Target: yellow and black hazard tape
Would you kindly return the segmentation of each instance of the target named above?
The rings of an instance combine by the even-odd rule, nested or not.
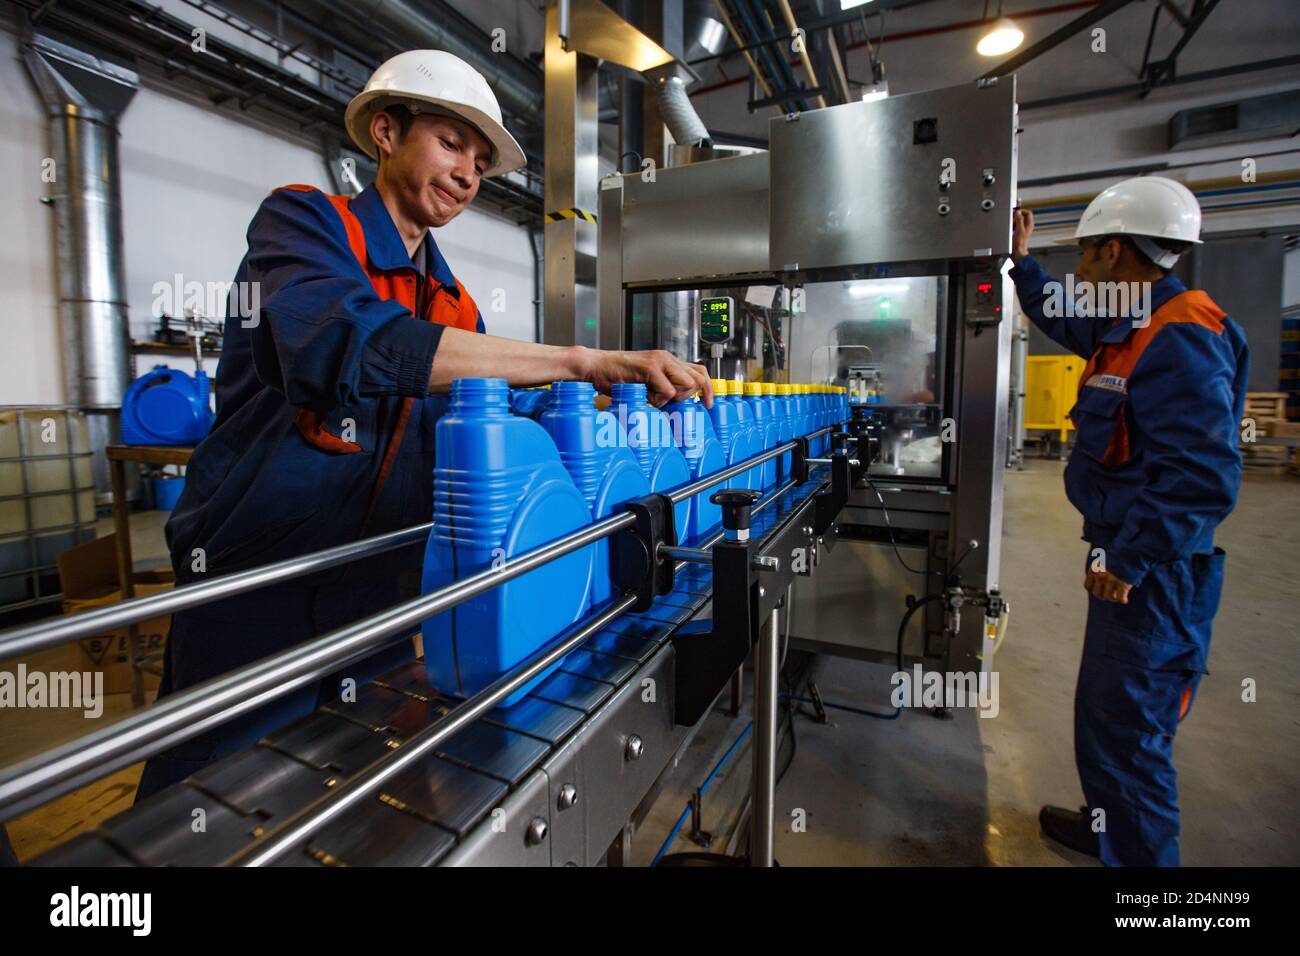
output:
[[[595,214],[591,212],[576,208],[569,208],[550,212],[545,214],[544,218],[546,222],[557,222],[567,219],[581,219],[596,225],[597,219]]]

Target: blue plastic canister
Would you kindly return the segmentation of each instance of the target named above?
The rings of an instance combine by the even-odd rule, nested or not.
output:
[[[782,395],[782,390],[785,386],[774,383],[762,383],[763,397],[771,410],[772,418],[777,428],[777,444],[784,444],[792,439],[794,432],[793,422],[788,413],[788,403]],[[787,452],[775,459],[777,484],[783,482],[789,477],[791,469],[791,453]]]
[[[515,389],[510,390],[510,408],[515,414],[538,420],[548,407],[552,399],[551,387],[542,387]]]
[[[210,406],[208,376],[200,368],[192,378],[184,372],[164,365],[155,365],[150,371],[133,382],[124,396],[121,411],[121,432],[124,445],[196,446],[209,433],[215,417]]]
[[[437,423],[434,486],[434,524],[425,553],[423,591],[429,592],[588,525],[592,520],[585,500],[562,463],[558,451],[544,428],[530,419],[511,414],[505,380],[472,378],[453,380],[450,409]],[[579,619],[588,608],[593,562],[592,549],[586,548],[563,556],[426,621],[423,626],[425,661],[430,682],[442,690],[463,695],[476,693]],[[516,703],[553,668],[503,700],[504,707]]]
[[[737,413],[734,398],[730,393],[731,381],[724,379],[714,379],[714,400],[709,415],[713,430],[723,451],[726,465],[735,465],[749,456],[749,444],[748,433],[744,428]],[[749,488],[749,472],[742,472],[725,482],[725,488]]]
[[[174,509],[185,486],[185,478],[181,476],[164,476],[152,479],[152,486],[154,494],[154,504],[155,510],[164,511],[170,511]]]
[[[587,502],[593,520],[600,520],[619,510],[625,502],[645,497],[651,493],[650,484],[633,453],[619,438],[617,419],[607,411],[598,411],[595,406],[595,390],[589,382],[555,382],[550,391],[551,401],[539,421],[553,439],[562,462]],[[593,544],[594,566],[590,603],[596,606],[612,596],[608,538]]]
[[[680,449],[689,466],[692,482],[726,467],[726,460],[720,444],[713,433],[708,412],[696,399],[667,404],[663,410],[668,417]],[[721,508],[708,499],[722,486],[715,486],[691,498],[686,542],[700,540],[721,522]]]
[[[764,433],[755,420],[754,411],[744,397],[744,383],[730,379],[727,384],[728,397],[736,411],[742,437],[739,439],[743,447],[743,453],[738,461],[759,454],[763,449]],[[743,475],[743,482],[737,486],[757,490],[762,488],[762,466],[755,466]]]
[[[808,384],[796,384],[794,388],[793,396],[795,411],[796,435],[803,436],[813,430],[809,404]]]
[[[670,421],[659,409],[648,403],[645,384],[625,383],[612,385],[610,411],[616,418],[627,446],[633,453],[650,483],[653,492],[667,492],[690,482],[690,468],[681,452],[674,443]],[[684,540],[689,528],[689,501],[675,507],[674,511],[677,539]]]
[[[753,417],[759,447],[756,452],[771,450],[778,444],[779,427],[776,421],[774,410],[763,395],[763,387],[761,383],[747,381],[744,385],[744,400]],[[770,459],[758,467],[760,487],[766,489],[773,487],[776,481],[777,463],[775,459]]]

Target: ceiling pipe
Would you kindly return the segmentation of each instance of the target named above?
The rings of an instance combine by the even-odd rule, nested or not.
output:
[[[798,45],[798,52],[808,79],[809,88],[818,88],[820,84],[808,51],[809,38],[803,35]],[[793,12],[787,0],[777,0],[788,28],[792,34],[799,36],[799,29]],[[819,94],[814,99],[819,108],[825,108],[827,104],[823,95]]]
[[[462,18],[433,16],[406,0],[353,0],[346,8],[348,17],[399,37],[407,48],[428,48],[444,50],[464,59],[484,75],[497,97],[503,110],[541,130],[544,95],[540,72],[512,54],[491,52],[490,38]],[[292,6],[319,22],[325,22],[342,15],[340,6],[332,0],[292,0]]]

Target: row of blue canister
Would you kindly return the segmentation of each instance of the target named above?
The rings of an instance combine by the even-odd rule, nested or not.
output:
[[[777,386],[714,380],[715,402],[710,411],[695,399],[653,407],[642,384],[614,385],[608,410],[597,411],[593,386],[585,382],[557,382],[549,389],[510,390],[501,379],[461,379],[453,382],[450,410],[437,424],[433,530],[426,548],[422,586],[425,593],[504,563],[507,559],[616,513],[625,502],[682,486],[792,438],[847,418],[846,395],[804,386]],[[423,627],[426,666],[430,681],[442,690],[464,695],[476,693],[611,596],[608,539],[532,570],[427,621]],[[713,487],[674,509],[678,542],[692,543],[712,533],[721,520],[720,508],[709,501]],[[781,456],[727,481],[725,487],[771,488],[784,479],[789,456]],[[549,674],[548,670],[504,700],[509,707]],[[813,454],[825,449],[824,436],[814,441]]]

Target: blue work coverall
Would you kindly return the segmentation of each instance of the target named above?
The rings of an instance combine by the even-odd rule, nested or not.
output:
[[[1148,318],[1073,316],[1070,309],[1044,309],[1052,299],[1052,279],[1030,256],[1010,271],[1023,310],[1053,341],[1089,360],[1071,416],[1078,434],[1064,474],[1067,496],[1084,517],[1083,537],[1089,544],[1088,567],[1109,572],[1132,586],[1126,605],[1091,597],[1075,702],[1075,755],[1091,821],[1101,820],[1100,857],[1106,865],[1178,865],[1180,824],[1172,750],[1174,735],[1207,668],[1212,623],[1220,599],[1225,554],[1214,545],[1214,530],[1235,505],[1243,468],[1237,439],[1247,386],[1248,354],[1242,329],[1199,291],[1190,291],[1172,274],[1150,286]]]
[[[217,417],[213,429],[193,453],[185,489],[165,529],[178,584],[200,581],[431,520],[435,427],[448,399],[426,394],[432,363],[445,325],[435,322],[439,305],[463,306],[462,327],[484,332],[482,317],[427,234],[413,261],[374,186],[349,201],[306,187],[277,188],[261,205],[247,231],[248,251],[236,274],[216,378]],[[370,558],[175,614],[170,628],[159,698],[326,633],[418,593],[424,544],[417,543]],[[411,640],[403,640],[314,685],[301,688],[149,759],[137,795],[137,801],[258,739],[337,695],[343,676],[361,683],[413,656]],[[408,289],[424,317],[376,291],[384,285]],[[252,316],[237,314],[251,300],[261,306]],[[240,285],[259,283],[256,301]],[[309,415],[315,434],[304,433],[303,414]]]

